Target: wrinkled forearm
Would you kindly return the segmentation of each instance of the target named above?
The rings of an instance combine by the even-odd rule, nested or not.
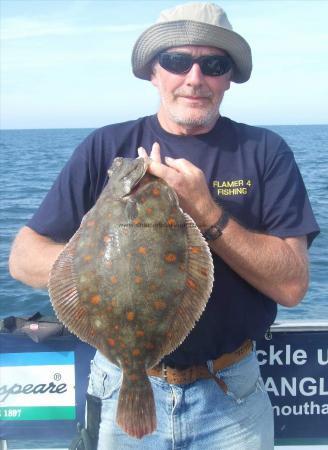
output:
[[[28,227],[23,227],[18,234],[13,244],[9,260],[9,270],[12,277],[30,286],[38,288],[46,288],[48,281],[49,273],[53,264],[64,247],[64,244],[59,244],[45,237],[38,234]]]
[[[309,282],[306,237],[284,239],[277,237],[248,231],[231,218],[221,237],[211,243],[212,250],[217,254],[237,273],[251,285],[280,304],[289,307],[297,305],[305,295]]]

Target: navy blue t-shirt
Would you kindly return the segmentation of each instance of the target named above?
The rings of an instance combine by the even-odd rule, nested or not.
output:
[[[155,115],[133,121],[107,126],[92,132],[75,151],[42,203],[28,224],[33,230],[58,242],[67,242],[78,228],[84,215],[94,204],[108,180],[107,171],[115,156],[137,157],[137,150],[141,145],[149,152],[154,142],[159,142],[162,156],[187,159],[203,170],[213,197],[241,224],[248,229],[284,238],[307,235],[309,245],[319,232],[300,173],[291,150],[280,136],[268,130],[237,123],[223,116],[209,133],[193,136],[180,136],[169,133],[162,129]],[[277,308],[276,303],[258,291],[240,277],[214,253],[215,279],[213,290],[203,315],[189,335],[179,348],[164,358],[167,365],[183,367],[216,358],[223,353],[233,351],[247,338],[256,339],[262,336],[275,319]]]

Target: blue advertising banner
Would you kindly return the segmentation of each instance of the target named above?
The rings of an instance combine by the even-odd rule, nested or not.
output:
[[[263,339],[257,343],[257,356],[260,364],[262,376],[273,406],[275,419],[275,443],[281,445],[292,445],[328,444],[328,331],[309,331],[301,332],[293,331],[291,332],[273,332],[270,340]]]
[[[77,432],[77,422],[84,424],[84,417],[85,397],[91,360],[96,350],[71,335],[52,337],[43,342],[37,343],[24,334],[0,333],[0,439],[7,440],[13,439],[38,441],[43,439],[51,441],[60,438],[69,442]]]

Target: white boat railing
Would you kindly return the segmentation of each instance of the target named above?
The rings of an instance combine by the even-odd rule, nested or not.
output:
[[[276,321],[269,329],[273,332],[288,332],[299,331],[297,332],[304,331],[328,331],[328,320],[284,320],[280,321]]]

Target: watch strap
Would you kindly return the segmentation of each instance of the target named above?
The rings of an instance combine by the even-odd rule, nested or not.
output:
[[[230,216],[228,212],[224,210],[217,222],[203,232],[203,235],[207,242],[208,241],[212,241],[216,239],[222,235],[223,231],[227,224],[229,220]]]

